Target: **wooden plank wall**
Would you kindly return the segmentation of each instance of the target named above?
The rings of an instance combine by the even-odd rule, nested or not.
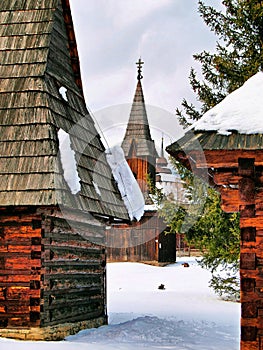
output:
[[[127,160],[127,161],[132,171],[135,176],[138,183],[142,192],[142,193],[146,193],[148,191],[147,176],[147,175],[149,171],[149,165],[146,159],[139,158],[136,156],[128,159]]]
[[[174,262],[176,258],[176,244],[175,237],[165,237],[165,233],[161,234],[166,228],[166,226],[161,218],[159,218],[157,212],[146,212],[144,216],[140,222],[129,225],[128,224],[122,225],[113,225],[111,229],[106,231],[107,257],[107,262],[123,262],[128,261],[132,262],[151,261],[159,261],[160,257],[162,262]],[[171,253],[171,243],[175,252]],[[160,249],[164,250],[160,255]],[[159,245],[161,242],[161,249]],[[137,242],[143,242],[140,244]]]
[[[155,180],[155,165],[156,161],[154,157],[146,156],[142,157],[138,156],[136,155],[137,154],[133,155],[129,158],[127,158],[127,162],[129,165],[139,185],[141,190],[144,194],[148,192],[149,190],[149,186],[147,177],[149,174],[153,181]]]

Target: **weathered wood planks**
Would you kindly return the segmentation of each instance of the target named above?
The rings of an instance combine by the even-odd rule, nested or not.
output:
[[[98,245],[88,241],[80,234],[85,226],[85,217],[82,213],[74,214],[77,227],[81,228],[76,232],[62,215],[57,208],[26,208],[16,209],[2,208],[0,213],[0,328],[23,327],[21,328],[41,327],[93,319],[103,317],[106,321],[105,306],[106,302],[105,281],[106,252],[104,246]],[[97,231],[97,235],[104,236],[104,230],[102,226],[95,227],[89,224],[85,227]],[[73,219],[71,215],[71,223]]]

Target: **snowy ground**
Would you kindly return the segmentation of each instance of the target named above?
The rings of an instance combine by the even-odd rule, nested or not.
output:
[[[179,258],[177,263],[164,267],[156,267],[134,263],[115,263],[107,265],[108,273],[108,302],[109,326],[104,326],[97,329],[86,330],[61,342],[20,342],[4,339],[0,339],[0,350],[13,350],[13,348],[20,350],[76,350],[122,350],[147,349],[158,350],[162,349],[179,350],[239,350],[239,335],[240,304],[222,301],[208,288],[209,272],[200,268],[193,258]],[[185,261],[189,262],[190,267],[186,268],[181,265]],[[164,284],[165,290],[157,289],[160,284]]]

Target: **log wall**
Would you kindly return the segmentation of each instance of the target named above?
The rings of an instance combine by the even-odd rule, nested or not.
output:
[[[88,223],[78,214],[71,216],[70,220],[65,220],[58,209],[25,208],[7,209],[2,208],[0,215],[0,323],[1,333],[5,334],[4,330],[17,329],[40,328],[61,325],[68,323],[78,323],[89,320],[100,320],[98,324],[107,323],[106,308],[106,274],[105,270],[106,262],[105,246],[99,244],[91,243],[85,236],[99,237],[103,242],[104,230],[102,226]],[[74,231],[69,223],[74,219]],[[47,334],[40,337],[51,339]],[[11,337],[16,337],[13,332]]]
[[[41,317],[41,326],[54,325],[60,323],[81,321],[105,316],[106,294],[105,274],[106,260],[105,250],[104,246],[96,245],[84,239],[82,235],[72,231],[67,221],[61,217],[47,216],[44,222],[44,231],[42,239],[42,262],[44,278],[42,284],[42,291],[43,311]],[[95,229],[91,227],[87,227],[87,224],[79,224],[79,230]],[[102,236],[105,231],[101,231]]]
[[[241,287],[241,350],[263,350],[263,276],[262,272],[263,264],[263,221],[262,217],[263,197],[262,169],[255,166],[253,159],[239,159],[239,170],[238,172],[241,177],[239,181],[239,195],[242,202],[240,209],[241,244],[240,265]]]
[[[262,271],[263,267],[263,177],[263,166],[250,155],[250,157],[238,157],[238,167],[228,168],[219,168],[213,177],[215,184],[220,187],[222,209],[227,212],[240,212],[241,243],[240,256],[241,307],[241,350],[263,350],[263,275]]]
[[[40,326],[40,308],[41,260],[41,216],[26,209],[21,208],[21,210],[1,209],[0,214],[0,328]]]

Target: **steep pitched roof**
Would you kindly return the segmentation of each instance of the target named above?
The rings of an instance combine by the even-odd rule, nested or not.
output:
[[[145,104],[142,86],[140,78],[138,80],[135,93],[132,106],[128,123],[124,139],[122,143],[122,147],[124,151],[126,157],[128,157],[131,152],[131,148],[136,148],[136,156],[152,156],[156,157],[157,153],[155,147],[153,139],[152,141],[149,125]]]
[[[86,210],[95,214],[104,215],[127,219],[128,215],[113,180],[104,152],[104,148],[84,101],[81,81],[78,55],[70,9],[69,0],[0,0],[0,75],[1,79],[0,106],[0,206],[17,205],[62,205]],[[73,195],[64,176],[59,149],[58,132],[60,128],[70,135],[71,146],[74,151],[81,185],[81,190],[77,195]],[[60,92],[61,86],[66,92],[64,99]]]

